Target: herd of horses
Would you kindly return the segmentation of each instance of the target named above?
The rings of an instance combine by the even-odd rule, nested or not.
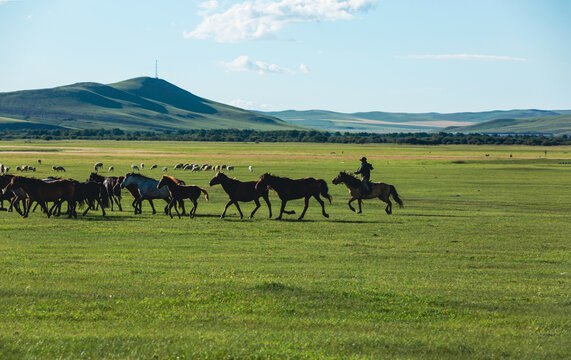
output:
[[[51,178],[43,179],[12,175],[0,175],[0,186],[2,190],[0,197],[0,209],[12,211],[12,209],[27,218],[34,202],[49,216],[60,216],[62,203],[67,202],[67,216],[77,218],[76,208],[86,207],[83,216],[90,210],[100,210],[105,217],[105,208],[117,206],[122,211],[122,189],[126,189],[133,197],[132,206],[135,214],[142,214],[142,201],[148,201],[152,209],[152,214],[156,213],[153,200],[161,199],[166,202],[164,212],[173,218],[172,209],[174,208],[178,217],[186,215],[184,200],[189,200],[194,205],[187,215],[191,218],[195,217],[199,198],[202,193],[208,202],[209,198],[207,190],[196,185],[186,185],[183,181],[165,174],[158,180],[136,173],[129,173],[124,176],[113,176],[105,177],[93,171],[85,182],[75,180]],[[283,214],[295,214],[295,211],[286,211],[286,205],[289,200],[304,199],[304,208],[298,219],[302,219],[307,211],[310,198],[315,198],[321,206],[323,216],[328,218],[323,197],[331,203],[332,199],[325,180],[311,177],[296,179],[275,176],[268,173],[263,174],[257,181],[241,181],[229,177],[219,170],[210,181],[209,186],[221,185],[229,198],[221,216],[223,219],[229,206],[234,205],[243,219],[243,215],[239,202],[254,202],[256,206],[249,216],[252,218],[261,205],[259,199],[263,198],[268,207],[270,219],[272,214],[269,196],[269,189],[275,191],[281,201],[280,211],[277,220],[281,219]],[[362,200],[378,198],[386,203],[385,210],[387,214],[392,214],[392,204],[390,197],[402,207],[403,203],[393,185],[373,182],[370,193],[362,194],[361,180],[352,175],[342,171],[332,180],[333,184],[345,184],[351,196],[347,206],[353,211],[357,210],[350,204],[357,199],[360,213],[362,212]],[[4,209],[4,200],[10,201],[10,208]]]

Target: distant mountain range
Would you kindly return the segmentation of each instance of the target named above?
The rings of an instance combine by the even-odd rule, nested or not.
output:
[[[372,112],[344,113],[320,110],[297,111],[293,110],[274,112],[262,112],[264,114],[276,117],[291,123],[310,127],[343,132],[424,132],[443,131],[448,132],[517,133],[541,133],[559,135],[571,135],[571,110],[558,110],[554,111],[529,109],[529,110],[489,111],[484,112],[440,113],[406,113]]]
[[[429,132],[438,131],[471,133],[521,133],[571,135],[571,110],[520,110],[450,113],[406,113],[374,112],[342,113],[322,110],[266,112],[253,112],[199,97],[164,80],[147,77],[140,77],[106,85],[88,82],[46,89],[0,93],[0,129],[119,129],[127,131],[154,131],[200,129],[244,129],[267,130],[314,129],[345,132]]]
[[[59,128],[82,129],[117,128],[128,131],[140,130],[145,131],[157,131],[187,129],[241,129],[274,130],[302,129],[302,126],[293,125],[271,116],[245,110],[199,97],[164,80],[147,77],[140,77],[112,84],[82,83],[48,89],[19,91],[0,94],[0,128],[23,129],[55,129]]]

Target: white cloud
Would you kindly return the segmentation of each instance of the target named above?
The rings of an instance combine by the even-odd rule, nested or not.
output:
[[[508,61],[525,61],[528,59],[506,56],[487,55],[469,54],[434,54],[430,55],[417,55],[397,56],[397,58],[404,59],[434,59],[441,60],[439,59],[450,60],[485,60]]]
[[[221,11],[208,16],[203,10],[198,13],[204,20],[193,30],[183,32],[184,38],[206,39],[212,37],[219,42],[233,42],[274,37],[276,32],[291,23],[328,21],[333,21],[352,18],[354,14],[367,11],[376,6],[378,0],[272,0],[257,0],[253,1],[244,1],[234,5],[225,11]]]
[[[261,61],[255,61],[251,59],[246,55],[242,55],[230,62],[221,62],[228,72],[237,72],[241,71],[246,72],[256,72],[261,75],[268,74],[295,74],[296,71],[280,66],[276,64],[271,64]],[[299,69],[299,73],[309,73],[309,68],[304,64],[300,64]]]
[[[251,110],[266,111],[270,111],[274,110],[272,107],[266,104],[262,104],[254,101],[248,100],[237,99],[229,102],[230,105],[244,109]]]

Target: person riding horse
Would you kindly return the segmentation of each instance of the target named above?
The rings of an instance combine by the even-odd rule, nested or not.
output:
[[[373,167],[371,164],[367,163],[367,160],[365,156],[360,159],[361,163],[361,167],[354,173],[357,174],[361,174],[362,180],[362,195],[366,195],[370,193],[370,173],[372,169],[373,171]]]

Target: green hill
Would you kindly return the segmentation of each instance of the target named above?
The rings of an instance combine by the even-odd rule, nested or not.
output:
[[[551,111],[530,109],[528,110],[518,110],[452,113],[445,114],[439,113],[406,113],[372,112],[342,113],[320,110],[297,111],[291,110],[276,112],[264,112],[264,114],[274,116],[291,123],[333,131],[368,132],[423,132],[438,131],[448,127],[468,126],[491,120],[502,118],[524,118],[550,116],[557,116],[565,111]]]
[[[301,126],[293,125],[274,117],[234,107],[199,97],[164,80],[146,77],[140,77],[112,84],[82,83],[48,89],[30,90],[4,93],[0,93],[0,128],[59,128],[80,129],[117,128],[128,131],[139,130],[219,129],[242,129],[275,130],[301,129]]]
[[[442,130],[448,132],[477,133],[518,134],[550,134],[559,136],[562,135],[571,135],[571,114],[560,115],[537,117],[513,119],[500,119],[492,120],[469,126],[461,127],[450,127]]]

